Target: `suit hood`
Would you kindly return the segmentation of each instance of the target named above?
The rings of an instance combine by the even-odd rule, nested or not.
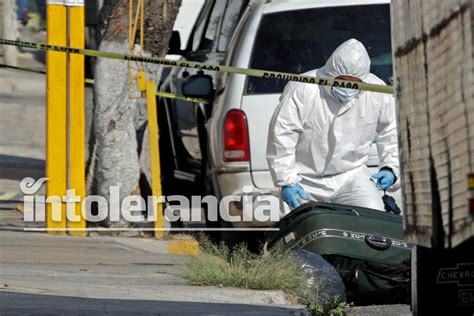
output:
[[[355,39],[349,39],[336,48],[336,49],[327,61],[324,67],[324,71],[327,76],[334,78],[341,75],[350,75],[364,80],[370,74],[370,58],[363,44]]]

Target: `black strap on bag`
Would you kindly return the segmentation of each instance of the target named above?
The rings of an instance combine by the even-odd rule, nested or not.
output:
[[[396,203],[395,199],[391,196],[387,195],[385,189],[384,191],[384,195],[382,198],[386,212],[395,214],[396,215],[400,215],[401,213],[401,211],[399,207]]]

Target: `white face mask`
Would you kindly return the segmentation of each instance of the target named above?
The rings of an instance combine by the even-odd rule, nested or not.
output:
[[[360,90],[337,87],[332,87],[331,90],[332,95],[338,100],[342,103],[346,103],[348,102],[357,96],[361,92],[359,91]]]

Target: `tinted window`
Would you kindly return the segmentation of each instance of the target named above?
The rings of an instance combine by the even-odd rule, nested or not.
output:
[[[323,66],[333,51],[343,42],[351,38],[356,38],[364,44],[371,58],[371,72],[390,84],[392,73],[390,18],[389,5],[364,5],[359,6],[334,7],[289,11],[265,15],[260,24],[253,50],[251,68],[294,73],[302,73]],[[253,77],[248,77],[247,86],[247,93],[251,94],[268,93],[281,93],[287,82]]]
[[[206,2],[200,14],[196,23],[196,25],[192,35],[192,39],[191,44],[192,42],[191,50],[193,51],[197,50],[200,44],[206,25],[207,24],[209,15],[212,8],[212,3],[210,2]]]
[[[214,6],[209,20],[204,38],[201,42],[200,47],[199,45],[199,50],[207,50],[212,48],[212,45],[216,37],[219,23],[224,13],[227,1],[223,0],[216,1]]]
[[[244,11],[247,4],[249,0],[231,0],[227,6],[225,14],[223,18],[223,23],[219,37],[218,48],[217,50],[220,52],[224,52],[228,49],[229,42],[237,26],[240,17]]]

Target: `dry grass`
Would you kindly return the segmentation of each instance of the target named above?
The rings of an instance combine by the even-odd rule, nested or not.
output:
[[[313,315],[343,315],[347,304],[341,301],[339,297],[328,297],[319,290],[326,280],[318,280],[309,286],[306,282],[310,276],[301,266],[301,262],[283,249],[273,247],[271,253],[263,255],[257,255],[249,252],[244,245],[238,246],[231,251],[225,244],[214,244],[204,237],[199,239],[200,249],[200,255],[190,257],[185,260],[183,277],[190,283],[195,285],[233,287],[260,290],[283,290],[300,303],[305,305]]]
[[[272,254],[266,255],[256,255],[248,251],[244,245],[238,246],[231,251],[225,244],[214,244],[205,238],[201,238],[200,243],[201,251],[199,256],[189,258],[185,261],[184,278],[192,284],[199,285],[208,285],[232,287],[261,290],[282,290],[293,293],[298,292],[305,283],[306,275],[301,271],[299,263],[286,253],[282,251],[272,251]]]

